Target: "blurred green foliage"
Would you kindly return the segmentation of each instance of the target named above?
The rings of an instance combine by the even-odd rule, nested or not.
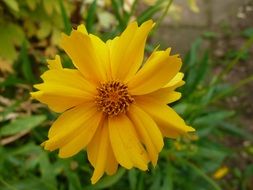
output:
[[[240,167],[229,168],[230,175],[234,176],[233,181],[228,183],[214,179],[213,174],[223,166],[228,166],[228,162],[232,159],[237,159],[237,150],[227,145],[226,138],[231,136],[249,142],[253,142],[253,135],[241,128],[235,111],[227,109],[221,101],[229,97],[241,86],[250,80],[241,81],[233,86],[223,79],[240,59],[246,59],[244,52],[249,48],[247,44],[252,42],[252,27],[242,33],[246,41],[245,45],[231,57],[232,61],[223,67],[220,75],[214,75],[214,65],[209,51],[201,51],[202,38],[196,39],[184,60],[185,85],[180,90],[183,94],[183,98],[173,106],[186,122],[196,128],[196,133],[187,135],[175,140],[166,139],[164,148],[160,155],[157,167],[144,172],[134,169],[127,171],[121,167],[115,176],[106,176],[95,185],[90,184],[92,169],[87,160],[86,153],[82,152],[72,158],[66,159],[58,159],[56,152],[50,153],[42,149],[39,144],[47,138],[48,128],[57,115],[49,111],[47,107],[31,100],[29,96],[33,84],[38,83],[40,74],[46,69],[45,58],[56,54],[59,37],[61,32],[69,33],[71,28],[82,22],[86,24],[88,31],[100,35],[102,39],[106,40],[120,33],[133,18],[137,19],[140,24],[165,10],[166,5],[171,2],[164,0],[158,0],[153,6],[141,5],[145,8],[138,12],[138,2],[134,1],[129,11],[124,9],[124,1],[110,0],[108,4],[97,1],[86,3],[80,1],[44,0],[1,0],[0,8],[0,114],[0,190],[26,190],[30,189],[43,190],[79,190],[86,189],[94,190],[98,189],[165,190],[174,190],[181,189],[194,190],[249,189],[249,182],[253,175],[253,164],[249,164],[244,172]],[[70,61],[63,55],[64,66],[71,66]],[[149,43],[146,50],[150,51],[155,48]],[[247,151],[252,155],[252,146]]]

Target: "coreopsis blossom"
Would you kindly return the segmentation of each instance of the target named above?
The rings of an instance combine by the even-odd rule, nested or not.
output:
[[[213,178],[217,180],[221,179],[227,175],[229,171],[229,168],[227,166],[223,166],[221,167],[215,171],[214,175],[213,173]]]
[[[94,185],[105,173],[112,175],[117,171],[118,165],[128,169],[135,167],[145,171],[148,167],[148,163],[157,164],[158,156],[163,147],[163,137],[175,138],[194,129],[186,125],[184,121],[168,104],[179,99],[181,94],[174,89],[184,84],[183,73],[179,72],[182,62],[178,55],[170,55],[170,48],[163,51],[155,50],[143,64],[145,43],[149,32],[155,24],[150,20],[140,26],[135,22],[130,23],[121,35],[111,40],[104,42],[96,36],[87,33],[85,26],[81,25],[69,35],[62,34],[61,46],[71,59],[76,69],[63,68],[59,56],[52,60],[48,61],[49,69],[41,76],[43,83],[34,86],[39,90],[31,93],[32,97],[47,105],[51,110],[61,113],[49,130],[48,139],[43,144],[45,149],[51,151],[59,149],[59,157],[64,158],[71,157],[82,150],[86,149],[89,161],[94,168],[94,172],[91,180]]]

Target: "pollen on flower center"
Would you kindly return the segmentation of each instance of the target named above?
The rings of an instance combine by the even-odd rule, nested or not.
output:
[[[95,100],[96,103],[98,107],[98,109],[102,111],[110,116],[116,116],[127,111],[130,104],[134,102],[134,100],[128,92],[128,87],[124,84],[118,81],[110,81],[105,83],[101,83],[99,87],[97,87],[98,94],[96,95]]]

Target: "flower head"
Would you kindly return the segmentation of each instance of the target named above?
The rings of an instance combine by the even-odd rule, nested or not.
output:
[[[106,173],[110,175],[116,173],[119,164],[128,169],[135,167],[147,171],[150,160],[155,167],[159,153],[163,147],[163,137],[175,138],[194,129],[186,125],[177,113],[166,105],[179,99],[181,94],[174,90],[183,84],[183,74],[179,72],[181,65],[181,60],[178,55],[170,55],[170,49],[163,51],[155,50],[143,65],[144,51],[147,35],[155,24],[150,20],[139,26],[135,22],[131,23],[120,36],[104,42],[96,36],[87,33],[84,25],[80,25],[77,30],[73,30],[69,36],[62,34],[61,45],[77,69],[62,68],[59,55],[53,60],[48,61],[49,69],[41,76],[43,83],[35,85],[38,91],[31,93],[32,97],[48,105],[53,111],[62,113],[52,125],[48,134],[48,139],[43,144],[45,149],[52,151],[59,149],[59,156],[63,158],[71,157],[86,148],[90,163],[95,168],[91,181],[95,183]]]

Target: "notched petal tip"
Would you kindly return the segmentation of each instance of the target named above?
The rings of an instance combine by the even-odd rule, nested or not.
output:
[[[62,159],[67,158],[71,157],[71,155],[67,152],[63,152],[62,149],[60,149],[58,155],[59,158],[64,158]]]
[[[43,95],[44,93],[41,91],[37,91],[35,92],[31,92],[30,94],[32,99],[37,99]]]
[[[143,170],[141,171],[145,171],[149,170],[148,167],[147,163],[146,165],[141,166],[143,167],[138,166],[138,169]]]
[[[61,39],[66,38],[68,38],[70,35],[65,34],[67,33],[61,32]]]
[[[152,19],[150,19],[146,21],[141,24],[141,26],[144,25],[149,25],[153,28],[156,24]]]
[[[170,56],[171,51],[171,47],[170,47],[165,50]]]
[[[84,24],[80,24],[77,28],[77,32],[78,31],[84,34],[88,34],[87,30]]]
[[[44,85],[46,85],[44,83],[41,83],[33,85],[34,88],[38,90],[39,90],[41,91],[32,92],[37,95],[41,95],[44,93],[40,90],[42,90]],[[43,73],[43,75],[44,75],[44,74]]]
[[[159,51],[153,52],[144,65],[131,79],[128,83],[129,91],[131,94],[136,95],[141,95],[150,93],[155,91],[166,85],[179,71],[181,67],[182,63],[181,59],[176,57],[175,55],[171,56],[169,54],[169,49],[168,49],[164,51]]]
[[[47,140],[42,143],[43,144],[43,148],[46,150],[51,151],[55,150],[51,148],[50,145],[49,140]]]
[[[30,99],[35,99],[34,96],[35,96],[34,93],[36,92],[32,92],[28,93],[30,94]]]
[[[56,55],[54,59],[47,59],[48,67],[50,69],[63,69],[61,62],[60,56],[58,55]]]
[[[100,177],[96,176],[93,174],[93,176],[91,178],[91,184],[93,185],[97,183],[99,181]]]
[[[43,142],[39,145],[44,148],[45,144],[45,142]]]

